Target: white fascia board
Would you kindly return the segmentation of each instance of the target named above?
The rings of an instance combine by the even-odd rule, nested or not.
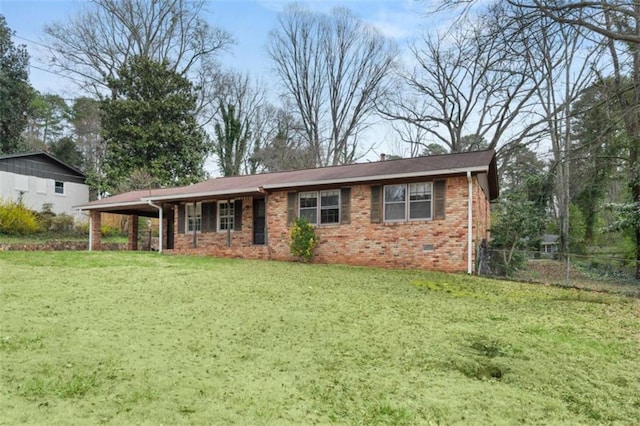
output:
[[[348,178],[332,179],[312,181],[306,181],[272,184],[267,184],[262,187],[265,189],[272,189],[309,186],[335,184],[351,183],[360,182],[385,180],[402,179],[418,177],[428,177],[441,175],[460,174],[483,172],[488,172],[488,166],[476,166],[478,167],[449,169],[443,170],[438,170],[426,172],[422,171],[396,174],[367,176]]]
[[[88,210],[108,208],[117,207],[124,207],[137,206],[135,205],[141,206],[145,206],[149,205],[139,200],[138,201],[124,202],[120,202],[104,204],[94,205],[87,205],[73,206],[72,208],[82,211]]]
[[[173,195],[157,196],[142,197],[141,200],[145,202],[150,201],[180,200],[194,198],[213,197],[223,195],[241,194],[250,193],[258,193],[260,189],[256,188],[244,188],[242,189],[233,190],[215,191],[208,191],[196,193],[190,193]]]

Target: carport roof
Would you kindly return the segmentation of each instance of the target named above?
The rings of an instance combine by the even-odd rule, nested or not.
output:
[[[487,173],[489,186],[489,199],[496,199],[498,194],[497,171],[494,150],[481,151],[431,156],[309,169],[251,175],[216,178],[187,186],[159,189],[131,191],[88,203],[77,207],[81,210],[89,210],[108,211],[129,214],[136,210],[150,214],[157,211],[149,202],[178,202],[186,200],[194,201],[198,199],[232,197],[247,195],[256,195],[274,190],[278,190],[329,185],[351,184],[362,182],[378,182],[420,177],[474,173]]]

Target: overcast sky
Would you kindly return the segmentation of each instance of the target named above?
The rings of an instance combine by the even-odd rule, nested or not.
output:
[[[269,31],[276,27],[278,13],[290,2],[277,0],[273,1],[261,0],[247,1],[219,0],[212,0],[207,3],[206,18],[213,25],[223,28],[232,34],[236,41],[228,53],[224,53],[220,59],[225,67],[244,72],[248,72],[255,77],[273,78],[269,61],[266,54],[266,47]],[[77,13],[83,1],[73,0],[0,0],[0,14],[4,15],[10,28],[15,32],[14,43],[25,44],[29,50],[31,69],[30,76],[32,85],[41,92],[52,92],[71,98],[77,94],[73,83],[61,76],[44,71],[49,70],[47,52],[39,43],[43,43],[43,26],[55,22],[63,22]],[[312,10],[327,11],[336,6],[343,6],[349,8],[360,18],[373,25],[386,35],[396,40],[403,49],[409,40],[419,34],[427,19],[425,18],[428,1],[410,0],[349,0],[345,1],[302,1]]]
[[[276,81],[266,51],[269,32],[276,27],[278,14],[291,2],[280,0],[209,0],[206,5],[206,18],[211,25],[220,27],[232,34],[236,42],[227,53],[221,55],[220,60],[225,68],[251,74],[252,78],[268,82]],[[30,80],[33,87],[42,93],[55,93],[66,99],[73,99],[82,94],[71,80],[54,72],[49,66],[49,60],[44,46],[43,27],[54,22],[64,22],[77,14],[82,5],[83,0],[0,0],[0,14],[4,15],[11,30],[15,31],[14,43],[26,45],[30,55]],[[313,10],[327,12],[337,6],[346,7],[362,20],[373,25],[384,34],[397,42],[402,52],[406,55],[408,43],[421,34],[423,30],[430,30],[443,25],[441,18],[437,21],[427,13],[434,0],[356,0],[330,1],[307,0],[298,2]],[[363,145],[376,147],[364,159],[373,161],[382,152],[400,155],[403,144],[397,142],[397,136],[390,126],[381,121],[379,125],[374,126],[361,136],[367,140]],[[270,85],[271,91],[276,92],[276,86]],[[270,93],[275,97],[278,93]]]

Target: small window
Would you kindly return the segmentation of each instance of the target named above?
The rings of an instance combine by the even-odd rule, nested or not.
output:
[[[318,205],[317,192],[303,192],[299,194],[299,217],[304,219],[308,222],[312,224],[317,224],[317,209]]]
[[[58,194],[64,194],[64,182],[59,181],[55,181],[55,193]]]
[[[389,222],[396,221],[432,219],[432,211],[433,206],[432,199],[432,182],[424,182],[405,185],[388,185],[384,187],[384,220]]]
[[[311,192],[303,192],[299,194],[299,216],[312,224],[340,224],[340,190],[327,190],[329,191]]]
[[[202,224],[202,207],[201,203],[190,203],[186,205],[186,226],[187,232],[200,232]]]
[[[320,194],[321,201],[320,212],[320,224],[338,224],[340,219],[340,190],[332,190],[330,191],[321,191]]]
[[[218,206],[219,215],[218,224],[218,230],[221,231],[234,230],[234,224],[235,204],[233,201],[225,202],[220,202]]]
[[[384,189],[384,221],[402,221],[406,219],[406,185],[387,185]]]
[[[430,182],[428,183],[418,183],[409,185],[409,219],[431,219],[432,215],[432,186]]]

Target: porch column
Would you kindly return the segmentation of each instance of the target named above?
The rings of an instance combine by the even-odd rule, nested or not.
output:
[[[133,251],[138,251],[138,215],[129,215],[128,222],[128,250]]]
[[[91,211],[90,216],[91,214],[90,225],[91,223],[90,236],[90,251],[97,251],[101,250],[101,213],[98,211]]]

